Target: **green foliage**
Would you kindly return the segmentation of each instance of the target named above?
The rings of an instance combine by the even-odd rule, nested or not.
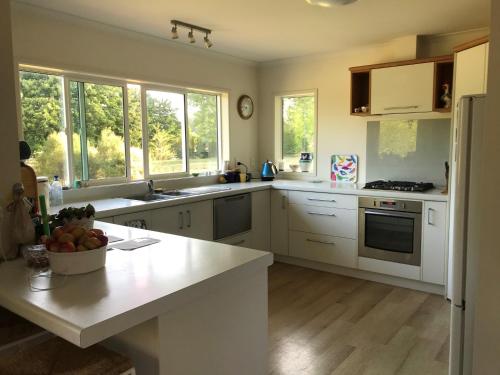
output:
[[[283,156],[298,156],[302,152],[314,152],[314,96],[301,96],[299,97],[289,97],[283,98]]]
[[[65,175],[65,162],[66,158],[65,145],[65,133],[55,133],[48,135],[45,141],[39,145],[38,150],[34,151],[32,157],[29,162],[39,176],[46,176],[51,177],[57,175],[63,179]]]
[[[189,150],[190,157],[195,158],[202,158],[217,157],[217,97],[213,95],[194,93],[189,93],[187,96],[189,109],[188,114]]]

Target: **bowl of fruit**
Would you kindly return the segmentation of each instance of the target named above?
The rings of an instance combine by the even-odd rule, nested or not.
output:
[[[47,248],[50,267],[54,273],[65,275],[72,275],[86,273],[94,271],[104,267],[106,260],[106,255],[108,239],[104,234],[102,230],[96,228],[92,229],[88,229],[82,226],[77,226],[69,224],[54,229],[50,238],[46,239],[45,244]]]

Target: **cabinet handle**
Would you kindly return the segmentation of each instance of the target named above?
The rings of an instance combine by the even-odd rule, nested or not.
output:
[[[179,212],[178,216],[179,224],[179,229],[183,229],[184,224],[183,221],[183,212]]]
[[[399,106],[387,107],[383,109],[385,110],[389,110],[406,109],[416,109],[420,107],[420,105],[411,105],[407,106]]]
[[[308,212],[308,214],[313,215],[325,216],[334,217],[337,215],[333,213],[328,214],[328,213],[312,212]]]
[[[286,196],[282,196],[282,209],[285,210],[286,208]]]
[[[335,203],[337,201],[334,199],[326,199],[312,198],[308,198],[306,199],[310,201],[327,202],[331,202]]]
[[[244,239],[239,241],[238,241],[230,245],[234,246],[237,246],[242,244],[246,242],[245,241]]]
[[[308,238],[306,240],[309,242],[324,244],[329,245],[333,245],[331,246],[335,245],[335,242],[326,241],[316,240]]]
[[[191,214],[190,210],[188,210],[186,211],[187,217],[187,227],[190,228],[191,226]]]
[[[433,214],[435,210],[431,208],[428,208],[427,220],[427,224],[430,225],[434,225],[434,220],[431,220],[431,213],[433,216]]]

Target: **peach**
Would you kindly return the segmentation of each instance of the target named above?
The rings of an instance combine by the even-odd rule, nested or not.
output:
[[[73,242],[65,242],[60,244],[60,252],[75,252],[76,250],[76,248]]]
[[[77,226],[70,232],[76,240],[77,239],[78,239],[86,233],[86,232],[85,228],[81,227],[82,226]]]
[[[83,251],[87,251],[88,249],[83,245],[81,244],[76,247],[76,251],[80,252]]]
[[[70,233],[63,233],[62,235],[58,237],[58,241],[61,243],[72,242],[75,240],[74,236]]]
[[[48,248],[49,251],[54,252],[59,252],[60,248],[60,244],[57,242],[51,242]]]
[[[64,232],[63,227],[59,226],[54,229],[52,233],[52,237],[55,239],[58,239]]]
[[[91,250],[101,247],[101,242],[98,238],[94,237],[90,237],[84,244],[84,246]]]

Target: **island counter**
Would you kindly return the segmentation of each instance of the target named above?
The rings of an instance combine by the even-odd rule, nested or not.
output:
[[[179,374],[267,374],[267,269],[273,262],[272,253],[99,222],[94,225],[110,234],[124,239],[143,238],[160,239],[159,243],[130,251],[114,249],[107,252],[106,268],[88,274],[64,277],[59,276],[48,279],[33,279],[33,284],[40,287],[50,286],[54,288],[47,291],[32,291],[29,284],[31,271],[21,259],[0,264],[0,305],[82,348],[101,342],[130,356],[136,366],[138,373]]]

